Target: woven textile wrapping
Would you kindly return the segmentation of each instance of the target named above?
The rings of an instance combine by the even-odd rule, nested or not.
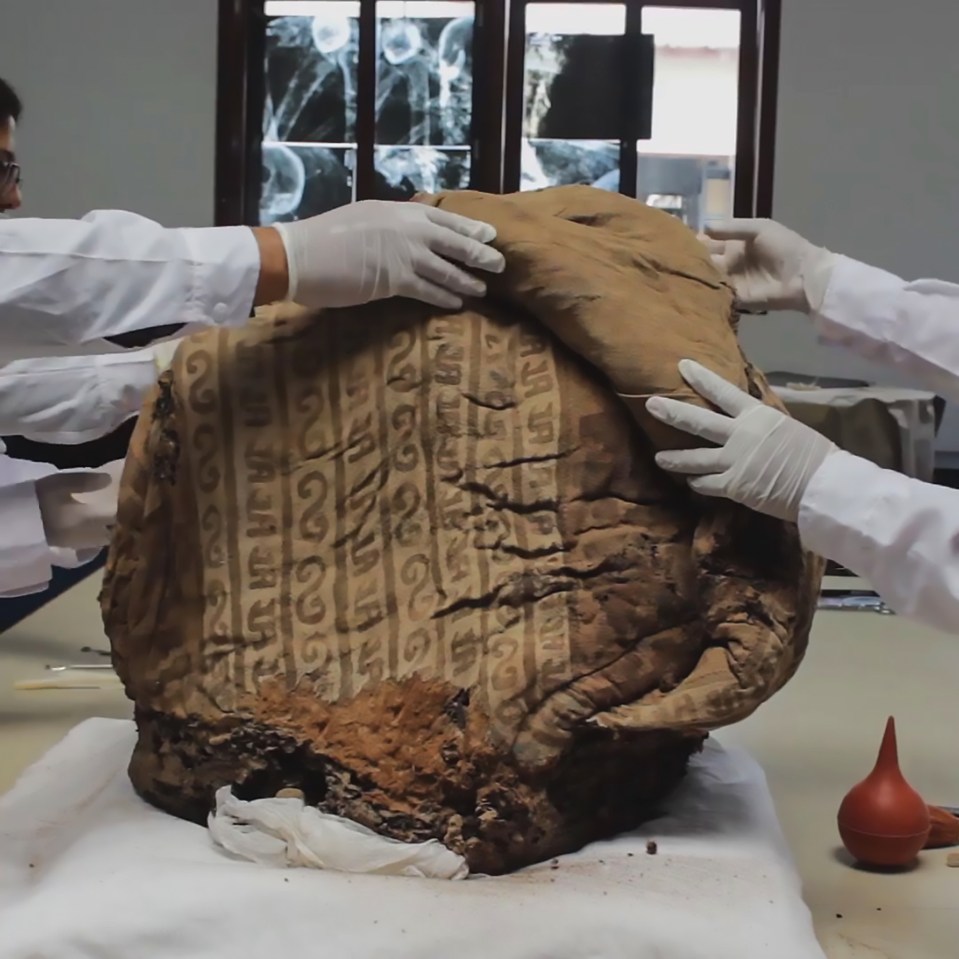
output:
[[[778,401],[738,348],[731,294],[693,234],[677,220],[624,197],[581,186],[503,197],[461,193],[418,199],[495,225],[508,266],[484,299],[453,315],[399,300],[315,315],[287,303],[264,311],[245,329],[204,333],[184,341],[140,418],[129,453],[102,600],[114,661],[135,706],[139,737],[129,772],[140,795],[178,816],[205,821],[216,788],[230,783],[247,800],[298,787],[309,802],[402,840],[438,839],[466,857],[473,871],[503,872],[636,825],[659,809],[709,730],[743,719],[783,686],[803,659],[821,574],[821,562],[802,552],[796,527],[695,495],[655,467],[655,450],[692,442],[644,415],[643,399],[656,392],[694,400],[676,372],[679,358],[694,358],[774,406]]]

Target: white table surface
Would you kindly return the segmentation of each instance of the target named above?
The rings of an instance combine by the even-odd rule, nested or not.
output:
[[[933,804],[959,805],[959,746],[956,735],[957,703],[954,687],[959,676],[959,638],[943,636],[894,617],[868,613],[831,612],[818,614],[806,661],[794,681],[751,719],[720,734],[722,741],[746,746],[764,766],[782,822],[803,879],[805,897],[815,917],[818,933],[829,959],[945,959],[959,955],[959,869],[945,868],[946,851],[924,852],[920,868],[906,874],[876,875],[851,868],[840,854],[834,816],[845,791],[871,769],[888,714],[897,716],[901,762],[908,779]],[[94,576],[0,637],[0,792],[7,790],[23,770],[83,719],[93,716],[128,718],[132,712],[120,689],[18,692],[11,688],[16,680],[44,678],[44,664],[77,662],[81,645],[105,646],[96,601],[99,579]]]

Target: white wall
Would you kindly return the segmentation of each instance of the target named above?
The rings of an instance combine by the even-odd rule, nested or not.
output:
[[[26,107],[19,138],[25,189],[24,215],[76,217],[94,208],[131,209],[172,226],[209,226],[214,216],[214,172],[217,0],[0,0],[0,74],[20,91]]]
[[[784,0],[774,215],[818,242],[909,277],[934,276],[959,281],[959,115],[954,104],[959,93],[959,4],[949,0]],[[206,225],[213,219],[217,0],[0,0],[0,74],[20,88],[28,108],[20,135],[28,215],[74,216],[96,207],[130,208],[170,225]],[[748,351],[765,368],[861,376],[883,382],[904,382],[841,351],[820,347],[805,324],[792,316],[744,320],[743,332]],[[959,411],[948,413],[942,447],[959,453]]]
[[[784,0],[774,217],[828,247],[912,278],[932,276],[959,282],[959,58],[955,55],[959,28],[959,4],[949,0]],[[839,351],[819,346],[807,325],[793,316],[747,320],[743,327],[747,349],[763,368],[859,377],[905,385],[905,381]],[[959,452],[959,411],[949,411],[939,447]]]

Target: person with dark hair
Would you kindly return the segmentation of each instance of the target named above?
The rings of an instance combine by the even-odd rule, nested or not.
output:
[[[19,122],[23,109],[22,102],[18,95],[8,82],[0,78],[0,118],[4,124],[10,121]]]
[[[58,471],[48,464],[5,457],[0,440],[0,523],[5,531],[0,546],[0,598],[41,591],[50,583],[53,566],[71,568],[93,560],[107,540],[115,509],[122,460],[95,471]],[[0,365],[0,435],[23,435],[42,442],[73,445],[103,436],[138,413],[145,395],[155,381],[158,369],[169,357],[170,345],[147,350],[133,350],[111,354],[19,360]],[[21,207],[20,169],[13,151],[13,137],[23,106],[14,89],[0,78],[0,215]]]
[[[22,113],[22,103],[18,95],[8,83],[0,77],[0,214],[19,207],[22,199],[20,191],[20,168],[12,148],[13,134]]]
[[[131,212],[96,211],[79,220],[14,219],[7,216],[22,206],[21,171],[15,152],[15,137],[23,106],[12,86],[0,79],[0,228],[0,435],[29,434],[72,444],[107,433],[138,411],[145,391],[153,386],[164,345],[134,352],[123,348],[205,327],[243,324],[254,306],[288,298],[312,308],[348,306],[396,296],[418,299],[442,308],[458,308],[467,296],[483,296],[486,285],[469,271],[501,272],[504,257],[489,245],[496,233],[489,225],[418,204],[362,202],[302,221],[265,228],[168,229]],[[50,581],[53,566],[75,566],[92,558],[107,544],[115,515],[122,461],[92,471],[63,471],[6,457],[0,444],[0,597],[42,590]]]

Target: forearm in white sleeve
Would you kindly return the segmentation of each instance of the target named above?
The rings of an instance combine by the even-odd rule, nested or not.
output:
[[[74,357],[52,357],[16,361],[0,366],[0,435],[21,435],[37,441],[58,444],[84,443],[106,435],[140,412],[146,394],[154,385],[158,376],[157,350],[153,348],[111,354]]]
[[[893,610],[933,627],[951,632],[959,632],[959,491],[920,482],[842,451],[830,454],[808,484],[800,506],[799,527],[803,544],[809,549],[839,563],[866,579]]]
[[[23,357],[76,351],[84,345],[102,353],[104,337],[181,324],[193,329],[213,325],[237,325],[249,319],[260,271],[259,249],[252,231],[245,227],[194,229],[168,229],[135,214],[119,211],[96,211],[80,220],[0,219],[0,339],[6,352]]]
[[[835,260],[821,305],[811,313],[817,331],[824,341],[849,348],[865,358],[902,369],[931,389],[947,397],[959,398],[959,285],[933,280],[906,281],[895,275],[839,255]]]

